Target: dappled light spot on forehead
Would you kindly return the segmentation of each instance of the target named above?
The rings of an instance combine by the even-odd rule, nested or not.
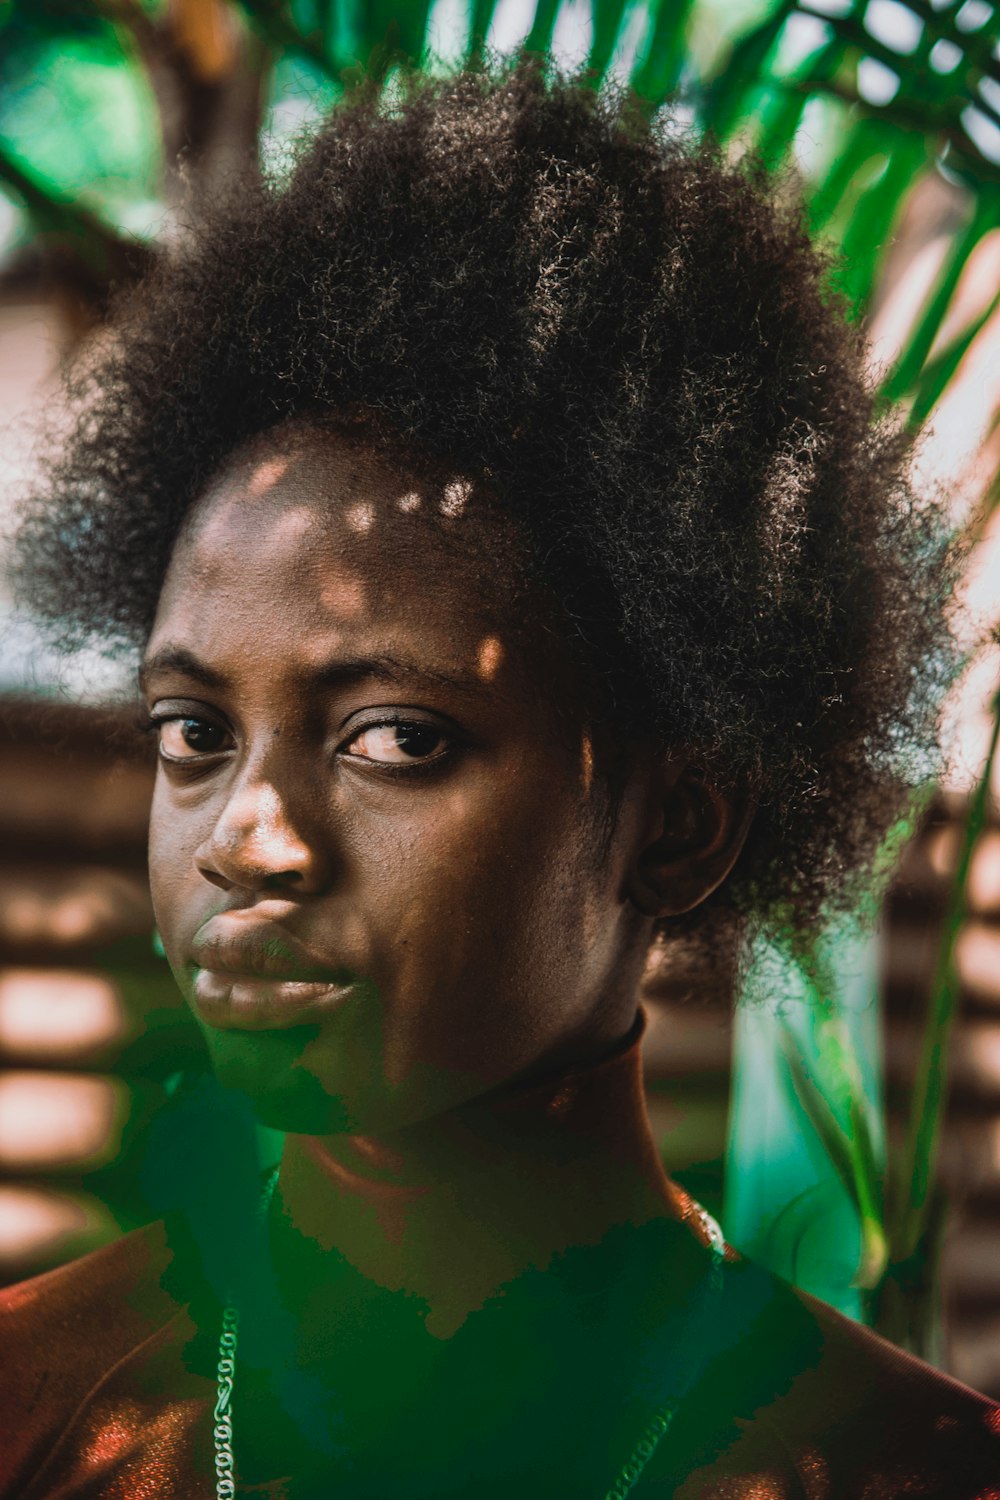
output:
[[[397,501],[397,506],[399,510],[405,513],[412,513],[420,508],[422,501],[421,495],[416,491],[408,491],[399,497]]]
[[[277,544],[297,542],[302,539],[315,524],[315,515],[308,506],[293,506],[268,520],[266,532],[266,545],[271,546]]]
[[[191,535],[196,551],[216,549],[225,552],[230,548],[233,526],[238,527],[245,512],[247,491],[241,487],[231,487],[227,485],[222,489],[211,490],[194,512]]]
[[[370,530],[375,520],[375,506],[367,501],[350,506],[345,513],[345,520],[349,529],[359,533],[364,533]]]
[[[252,497],[256,498],[264,494],[280,481],[289,468],[290,460],[286,457],[266,459],[254,469],[247,486],[247,493]]]
[[[463,514],[472,489],[471,481],[463,480],[455,480],[445,485],[440,507],[441,513],[450,518],[457,518]]]
[[[316,533],[320,524],[315,508],[306,503],[291,503],[276,492],[251,498],[248,487],[227,485],[210,493],[194,515],[184,552],[202,587],[214,588],[247,565],[258,566],[262,560],[268,567],[281,559],[295,559],[304,549],[310,536]]]
[[[499,668],[504,656],[504,648],[498,637],[493,634],[484,638],[480,645],[478,653],[478,665],[479,675],[486,681],[492,680]]]
[[[368,605],[368,592],[365,585],[360,579],[339,576],[331,580],[321,591],[321,603],[333,615],[355,619],[365,613]]]

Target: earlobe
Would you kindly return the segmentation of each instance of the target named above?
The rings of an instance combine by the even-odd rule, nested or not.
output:
[[[651,788],[650,815],[632,868],[629,898],[644,915],[655,918],[678,916],[696,907],[721,885],[735,865],[747,837],[756,808],[750,793],[734,789],[724,794],[696,767],[667,762],[657,785]]]

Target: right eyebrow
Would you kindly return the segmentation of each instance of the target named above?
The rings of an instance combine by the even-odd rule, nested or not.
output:
[[[226,679],[201,661],[185,647],[167,645],[145,659],[138,671],[138,683],[141,690],[145,691],[151,677],[162,673],[173,672],[193,679],[209,689],[218,690],[226,687]]]
[[[315,687],[335,688],[369,678],[390,680],[401,685],[414,681],[452,689],[468,695],[482,696],[485,685],[464,673],[453,673],[437,670],[424,663],[388,654],[374,654],[357,659],[334,659],[317,667],[310,675]],[[167,644],[144,661],[137,672],[140,691],[147,691],[151,679],[159,674],[174,673],[188,678],[213,691],[224,691],[229,685],[227,678],[203,662],[184,646]]]

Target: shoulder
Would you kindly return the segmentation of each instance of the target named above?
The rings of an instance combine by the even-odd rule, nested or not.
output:
[[[178,1304],[164,1291],[160,1280],[171,1259],[162,1223],[138,1230],[89,1255],[0,1292],[0,1399],[5,1437],[0,1449],[0,1495],[20,1494],[31,1476],[38,1472],[56,1444],[110,1375],[139,1350],[150,1353],[174,1332],[183,1320]]]
[[[809,1354],[789,1388],[772,1406],[767,1417],[801,1473],[829,1473],[833,1494],[860,1495],[867,1485],[888,1494],[919,1494],[932,1500],[976,1500],[1000,1487],[1000,1406],[806,1293],[791,1293],[811,1334]]]
[[[680,1500],[865,1500],[920,1495],[922,1500],[982,1500],[1000,1494],[1000,1406],[756,1265],[731,1254],[723,1267],[723,1289],[701,1340],[699,1371],[679,1406],[654,1472],[650,1474],[650,1497],[659,1491]],[[669,1467],[672,1487],[662,1488]]]
[[[123,1236],[96,1251],[23,1282],[0,1289],[0,1322],[6,1351],[17,1350],[28,1364],[64,1339],[71,1340],[78,1355],[95,1357],[121,1343],[128,1343],[153,1323],[170,1318],[178,1308],[159,1283],[171,1258],[163,1225],[158,1222]],[[14,1373],[8,1360],[0,1379],[8,1381]]]

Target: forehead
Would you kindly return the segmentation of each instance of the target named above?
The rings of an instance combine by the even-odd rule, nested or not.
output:
[[[266,438],[229,462],[193,508],[176,545],[164,586],[151,642],[180,631],[198,642],[226,647],[254,642],[255,651],[292,650],[300,659],[358,637],[400,632],[414,641],[433,639],[463,656],[473,649],[494,657],[521,633],[524,617],[519,538],[512,519],[461,474],[421,475],[358,440],[317,429]]]
[[[196,573],[224,569],[236,549],[258,558],[265,556],[270,568],[293,562],[302,570],[321,555],[370,567],[383,559],[433,568],[448,560],[452,570],[500,551],[486,542],[501,529],[513,534],[513,524],[460,473],[430,479],[392,461],[369,445],[331,433],[309,430],[260,440],[252,450],[232,458],[191,511],[175,550],[186,569]]]

